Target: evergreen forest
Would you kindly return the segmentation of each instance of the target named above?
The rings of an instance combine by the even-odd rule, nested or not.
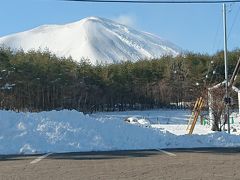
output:
[[[157,59],[140,60],[136,62],[126,61],[115,64],[101,65],[103,64],[92,65],[88,59],[82,59],[78,63],[70,58],[60,58],[47,51],[31,51],[27,52],[19,51],[14,51],[2,47],[0,50],[0,109],[4,109],[18,111],[43,111],[67,109],[75,109],[82,112],[109,111],[140,110],[158,108],[186,108],[201,95],[206,95],[207,88],[224,80],[224,67],[223,52],[218,52],[213,55],[204,54],[188,53],[175,57],[167,56]],[[237,49],[228,53],[228,61],[229,73],[230,77],[240,55],[240,50]],[[237,78],[237,86],[240,82]]]

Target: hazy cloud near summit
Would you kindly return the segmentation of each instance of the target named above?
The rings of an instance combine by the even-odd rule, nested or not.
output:
[[[136,27],[137,21],[135,16],[131,15],[120,15],[111,19],[113,19],[113,20],[121,24],[131,27]]]

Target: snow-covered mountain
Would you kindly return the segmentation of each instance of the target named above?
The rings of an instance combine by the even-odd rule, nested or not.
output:
[[[164,55],[170,55],[177,56],[181,51],[181,49],[172,43],[152,34],[138,31],[126,26],[107,19],[96,17],[89,17],[73,23],[62,25],[44,25],[31,30],[10,35],[0,38],[0,44],[16,50],[21,48],[25,51],[34,50],[45,50],[47,49],[58,56],[62,56],[67,57],[71,56],[74,60],[79,61],[84,57],[89,59],[93,64],[100,63],[111,63],[128,60],[135,61],[139,59],[160,57]]]

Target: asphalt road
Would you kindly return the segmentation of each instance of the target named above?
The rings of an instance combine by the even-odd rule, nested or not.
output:
[[[222,180],[222,179],[226,180],[240,179],[240,148],[203,148],[201,149],[174,149],[162,151],[156,150],[119,151],[105,152],[76,153],[46,154],[33,155],[29,156],[25,155],[0,155],[0,180],[49,180],[47,179],[54,180],[86,180],[100,180],[129,179],[127,180],[144,179],[160,180],[169,179],[182,179],[187,180],[191,179],[195,180],[200,179],[213,180],[217,179]]]

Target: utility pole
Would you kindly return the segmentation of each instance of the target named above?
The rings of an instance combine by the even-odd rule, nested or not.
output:
[[[225,82],[226,80],[225,86],[226,90],[225,88],[225,99],[224,97],[225,103],[225,112],[226,118],[228,125],[228,133],[230,133],[230,129],[229,112],[229,100],[228,83],[228,76],[227,59],[227,35],[226,20],[227,22],[226,13],[226,5],[227,4],[223,3],[223,23],[224,39],[224,56],[225,72]]]

